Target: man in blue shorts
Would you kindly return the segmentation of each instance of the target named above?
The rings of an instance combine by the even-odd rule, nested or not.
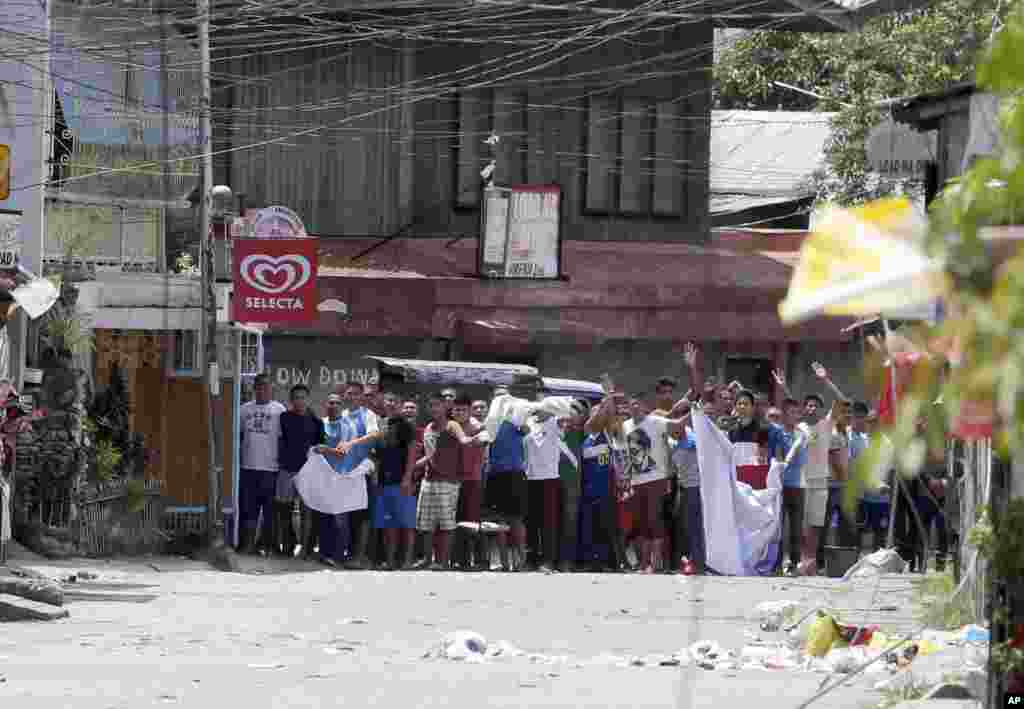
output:
[[[373,516],[373,529],[383,531],[385,553],[382,568],[394,569],[400,543],[403,551],[401,568],[408,568],[412,565],[415,542],[416,514],[416,499],[412,494],[412,475],[416,460],[416,430],[401,413],[399,399],[394,393],[383,394],[383,407],[386,418],[373,452],[377,462],[379,489]]]

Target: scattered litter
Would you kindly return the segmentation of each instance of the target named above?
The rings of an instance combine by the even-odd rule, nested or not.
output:
[[[840,674],[849,674],[854,672],[863,665],[876,658],[881,652],[864,646],[843,648],[835,648],[829,651],[824,660],[829,666],[830,672]],[[878,662],[867,668],[866,672],[886,672],[885,664]]]
[[[667,667],[676,667],[682,665],[681,659],[674,657],[668,659],[660,661],[658,666]]]
[[[337,647],[327,647],[323,648],[325,653],[331,655],[337,655],[343,652],[355,652],[357,648],[346,646],[341,646]]]
[[[865,557],[852,566],[842,578],[843,582],[855,579],[870,578],[889,573],[905,573],[908,567],[907,562],[903,560],[894,549],[882,549]]]
[[[784,624],[791,621],[799,609],[799,603],[788,600],[763,602],[755,608],[755,615],[763,632],[775,632]]]
[[[711,670],[718,669],[729,669],[735,664],[730,661],[730,654],[713,641],[698,641],[689,647],[689,654],[698,667]]]
[[[329,679],[337,676],[336,673],[313,673],[305,676],[306,679]]]
[[[962,642],[973,643],[988,643],[990,640],[990,633],[988,629],[975,625],[968,625],[961,629],[960,633],[960,638]]]
[[[494,646],[488,648],[487,657],[517,657],[521,656],[525,653],[518,648],[504,641],[501,641]]]
[[[456,631],[445,636],[439,646],[437,654],[440,658],[455,661],[483,662],[487,651],[487,643],[485,638],[479,634],[471,631]]]
[[[832,647],[835,642],[841,638],[840,630],[834,618],[826,614],[819,614],[810,627],[804,647],[805,653],[811,657],[824,657]]]
[[[346,618],[339,621],[338,620],[338,624],[343,625],[363,625],[368,624],[368,620],[360,618]]]
[[[262,670],[273,670],[284,669],[287,665],[280,663],[269,663],[267,664],[252,664],[248,665],[249,669]]]

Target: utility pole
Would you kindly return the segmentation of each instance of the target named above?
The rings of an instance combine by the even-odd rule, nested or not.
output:
[[[203,345],[206,384],[208,451],[208,496],[207,511],[209,541],[212,548],[222,543],[220,499],[221,477],[217,454],[219,445],[216,422],[220,392],[217,351],[214,252],[212,241],[211,216],[213,183],[211,110],[212,106],[210,36],[210,0],[197,0],[201,67],[201,126],[202,158],[200,208],[200,257],[202,278],[201,297],[204,326],[201,330],[200,341]]]

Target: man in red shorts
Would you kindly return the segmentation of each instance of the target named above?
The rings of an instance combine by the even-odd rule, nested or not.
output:
[[[482,473],[487,451],[486,447],[479,445],[461,447],[460,470],[461,481],[457,521],[478,524],[481,520],[482,488]],[[485,570],[489,569],[489,560],[486,555],[487,548],[486,540],[481,533],[463,529],[457,535],[460,539],[457,561],[466,569]],[[482,443],[487,441],[487,434],[482,429],[481,419],[475,415],[471,416],[471,408],[473,404],[468,397],[458,397],[451,412],[453,419],[462,426],[466,435],[472,438],[479,435]]]
[[[668,437],[680,438],[685,436],[685,418],[671,419],[651,414],[653,403],[635,396],[631,401],[631,418],[623,423],[623,432],[626,439],[628,474],[631,484],[632,495],[627,502],[627,509],[631,512],[634,537],[639,541],[641,570],[646,574],[664,568],[666,532],[662,511],[665,497],[669,492],[670,454],[667,443]],[[672,409],[677,413],[683,407],[681,403]]]

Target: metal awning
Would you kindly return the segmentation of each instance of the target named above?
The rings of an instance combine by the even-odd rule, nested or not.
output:
[[[544,377],[542,381],[544,393],[551,396],[570,396],[595,400],[603,399],[605,395],[604,389],[601,384],[587,381]]]
[[[461,385],[475,385],[541,388],[542,380],[537,369],[531,366],[489,363],[432,361],[405,359],[369,355],[365,357],[376,362],[382,379],[386,377],[396,377],[405,383],[440,386]]]

